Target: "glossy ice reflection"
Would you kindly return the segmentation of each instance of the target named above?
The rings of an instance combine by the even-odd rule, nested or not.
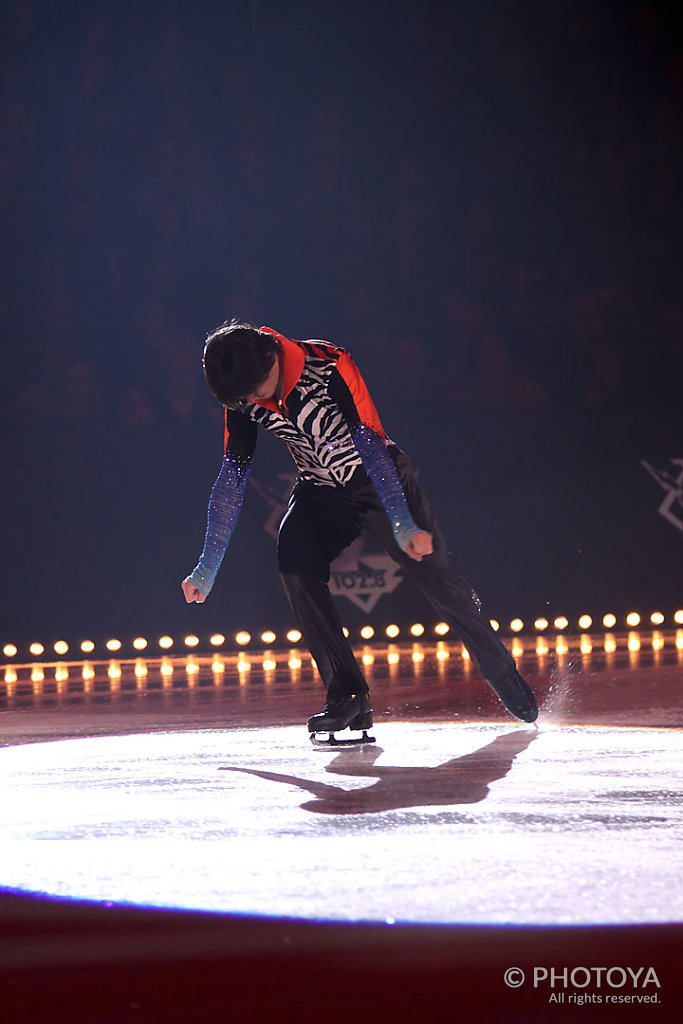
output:
[[[1,885],[74,897],[269,915],[357,920],[542,923],[679,921],[683,914],[683,883],[679,871],[682,830],[680,733],[675,730],[568,726],[536,729],[510,724],[391,723],[376,727],[377,746],[336,751],[311,749],[301,727],[146,734],[42,743],[0,750],[3,852],[0,870]]]

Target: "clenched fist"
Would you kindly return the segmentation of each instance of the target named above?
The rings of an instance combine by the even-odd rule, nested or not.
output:
[[[424,530],[413,535],[407,547],[406,552],[411,558],[417,561],[421,561],[424,556],[433,553],[433,542],[432,535]]]
[[[203,603],[206,599],[206,595],[201,592],[190,580],[188,576],[182,583],[181,586],[187,603]]]

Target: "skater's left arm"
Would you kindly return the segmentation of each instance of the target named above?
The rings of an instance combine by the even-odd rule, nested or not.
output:
[[[412,558],[419,561],[425,556],[432,553],[433,543],[431,534],[421,529],[414,521],[410,511],[396,466],[387,448],[387,439],[376,409],[361,374],[348,353],[344,353],[339,359],[330,381],[330,392],[337,402],[350,427],[353,441],[368,475],[389,517],[397,544]]]

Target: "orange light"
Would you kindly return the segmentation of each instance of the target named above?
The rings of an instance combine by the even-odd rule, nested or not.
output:
[[[579,627],[584,630],[586,630],[590,628],[592,624],[592,619],[590,615],[584,614],[578,620]]]
[[[244,631],[239,631],[235,637],[235,641],[238,645],[243,646],[249,644],[251,640],[251,636],[248,632]]]
[[[186,636],[184,640],[185,646],[193,648],[199,645],[199,638],[194,635],[190,635]]]
[[[210,644],[215,647],[222,646],[225,642],[225,635],[217,633],[211,636],[210,640]]]
[[[626,620],[627,625],[631,627],[635,627],[639,625],[641,621],[641,617],[639,613],[635,612],[632,612],[627,615]]]
[[[392,624],[387,626],[385,631],[388,638],[393,639],[399,636],[400,631],[398,625]]]
[[[559,630],[562,630],[567,628],[569,624],[567,618],[563,616],[558,616],[554,621],[554,627]]]
[[[13,657],[17,655],[18,651],[17,647],[13,644],[6,644],[3,648],[3,652],[4,656],[9,657]]]
[[[174,641],[170,636],[165,635],[160,638],[158,642],[160,648],[166,650],[170,649],[173,645]]]
[[[607,628],[613,628],[616,624],[616,617],[611,613],[609,613],[604,616],[602,621],[604,626]]]
[[[112,652],[119,651],[122,645],[120,640],[116,639],[109,639],[106,644],[106,649]]]
[[[500,627],[500,623],[496,620],[491,618],[490,623],[491,627],[495,632],[499,631]]]
[[[450,630],[450,627],[447,623],[441,622],[434,627],[434,631],[436,635],[440,636],[444,636],[448,634]]]
[[[301,641],[302,637],[301,633],[298,629],[294,629],[287,632],[287,640],[291,643],[297,643]]]
[[[510,627],[511,631],[516,632],[520,632],[524,628],[524,624],[522,620],[518,618],[514,618],[510,623]]]
[[[363,639],[371,639],[374,635],[374,627],[367,625],[361,628],[360,634]]]
[[[148,647],[148,642],[146,638],[142,637],[136,637],[133,641],[133,648],[139,651],[144,650]]]
[[[650,620],[653,625],[661,625],[664,623],[665,619],[664,615],[660,612],[653,612],[650,617]]]
[[[95,647],[94,642],[89,640],[81,641],[80,648],[83,653],[92,653]]]
[[[268,644],[272,644],[276,639],[276,634],[271,631],[266,631],[261,634],[261,642]]]
[[[425,630],[423,624],[419,623],[416,623],[411,626],[410,631],[413,636],[418,637],[423,635]]]
[[[37,642],[30,644],[29,650],[32,655],[38,656],[44,653],[44,646]]]
[[[535,620],[534,624],[535,630],[542,631],[548,628],[549,624],[548,620],[544,618],[539,618]]]

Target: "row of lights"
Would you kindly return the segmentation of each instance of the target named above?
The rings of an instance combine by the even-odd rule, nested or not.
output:
[[[636,628],[644,622],[639,612],[630,612],[625,618],[624,623],[630,628]],[[577,620],[577,624],[583,632],[594,626],[594,621],[590,615],[582,615]],[[650,624],[657,627],[662,626],[667,620],[663,613],[655,611],[649,617]],[[606,613],[601,620],[603,626],[608,629],[614,628],[618,621],[616,616],[611,613]],[[556,630],[562,631],[568,628],[569,622],[567,618],[562,615],[553,620],[552,624]],[[534,628],[538,633],[549,629],[550,623],[546,618],[539,618],[534,621]],[[524,627],[524,622],[520,619],[513,619],[510,624],[511,631],[516,633],[521,631]],[[683,610],[677,610],[673,616],[673,622],[679,625],[683,625]]]
[[[123,646],[122,640],[112,638],[108,640],[104,645],[107,651],[113,654],[120,652]],[[132,647],[139,652],[147,650],[150,642],[145,637],[135,637],[132,642]],[[162,651],[170,650],[176,642],[172,637],[165,635],[158,639],[158,646]],[[60,656],[66,655],[70,649],[69,645],[66,641],[60,640],[53,644],[53,651]],[[42,643],[34,642],[27,648],[33,656],[39,656],[45,653],[46,648]],[[241,646],[249,644],[252,638],[249,633],[242,631],[235,635],[234,641]],[[198,647],[200,643],[199,636],[189,635],[184,638],[184,646],[190,649]],[[94,653],[95,645],[92,640],[85,640],[79,645],[81,653],[88,654]],[[220,647],[226,643],[226,637],[222,634],[215,634],[210,637],[209,643],[214,647]],[[7,657],[15,657],[19,651],[15,644],[6,644],[3,648],[3,654]],[[260,638],[262,642],[269,645],[277,639],[276,634],[271,631],[265,631]],[[287,633],[287,640],[291,643],[298,643],[301,639],[301,633],[297,630],[292,630]]]
[[[250,661],[245,652],[240,652],[236,665],[241,677],[250,671],[256,660]],[[161,661],[159,671],[162,677],[169,678],[174,675],[175,667],[172,659],[164,657]],[[139,658],[135,661],[134,672],[135,678],[142,679],[148,675],[149,670],[145,659]],[[110,660],[106,674],[112,679],[120,679],[123,673],[120,661]],[[81,677],[86,681],[92,681],[96,676],[96,670],[92,662],[84,662],[81,668]],[[54,678],[58,682],[69,681],[69,666],[59,663],[55,668]],[[190,677],[200,673],[200,666],[194,659],[194,655],[189,655],[185,664],[185,671]],[[290,670],[297,671],[303,667],[303,660],[291,651],[287,657],[287,665]],[[274,655],[270,654],[261,660],[260,667],[266,671],[275,670],[279,665]],[[42,682],[46,679],[44,666],[33,665],[30,678],[32,682]],[[226,669],[226,663],[216,653],[210,667],[214,674],[222,674]],[[14,667],[6,666],[4,674],[4,682],[11,684],[17,683],[19,678]],[[440,642],[436,654],[437,660],[441,662],[451,658],[450,652]],[[362,662],[366,667],[375,663],[375,656],[367,647],[362,653]],[[414,650],[408,655],[414,663],[425,661],[425,653],[419,648]],[[387,664],[394,665],[399,663],[401,657],[397,651],[393,650],[386,653]],[[464,660],[470,660],[470,655],[463,647],[461,653]],[[315,664],[311,657],[310,664]]]
[[[388,650],[384,656],[387,663],[393,666],[398,665],[402,657],[410,658],[416,665],[427,659],[420,645],[415,644],[412,651],[400,653],[394,649]],[[256,663],[256,659],[249,660],[246,653],[240,652],[236,665],[241,681]],[[176,671],[173,659],[163,657],[159,668],[160,676],[169,681]],[[600,645],[608,655],[615,653],[618,645],[616,636],[608,632]],[[273,654],[267,654],[259,665],[266,672],[273,671],[283,664],[282,660],[278,662]],[[636,655],[641,649],[642,643],[638,633],[630,633],[626,641],[629,652]],[[138,658],[134,666],[134,675],[139,681],[147,677],[149,670],[145,660]],[[96,678],[96,669],[90,661],[82,664],[81,677],[86,683]],[[188,655],[184,670],[190,678],[200,673],[200,666],[194,659],[194,655]],[[123,672],[120,662],[111,660],[106,673],[113,680],[121,679]],[[443,642],[438,642],[435,659],[441,664],[452,657],[451,653]],[[54,679],[58,682],[68,681],[70,677],[68,665],[58,664],[55,668]],[[366,647],[360,657],[365,668],[374,665],[379,656]],[[216,677],[226,671],[226,663],[216,653],[210,667]],[[566,639],[561,633],[555,637],[555,650],[560,655],[568,654],[569,650]],[[18,674],[14,667],[7,666],[4,671],[4,683],[10,686],[18,682]],[[551,652],[546,639],[539,635],[536,641],[536,655],[541,657]],[[297,671],[303,667],[302,659],[290,651],[286,663],[291,671]],[[581,636],[580,651],[583,655],[590,655],[594,649],[593,641],[585,634]],[[45,680],[45,671],[42,665],[33,665],[30,678],[36,684]],[[665,638],[656,632],[651,639],[651,647],[656,653],[665,648]],[[526,652],[516,637],[512,645],[512,652],[515,657],[520,657]],[[678,630],[675,641],[676,648],[683,653],[683,630]],[[471,659],[466,648],[462,647],[458,652],[466,665]]]
[[[252,643],[252,635],[246,631],[240,631],[234,635],[234,641],[240,648]],[[643,621],[640,613],[632,612],[625,617],[625,623],[630,629],[639,626]],[[68,654],[71,647],[65,640],[59,640],[53,644],[53,652],[61,656]],[[163,651],[171,650],[176,641],[170,636],[164,635],[158,639],[158,647]],[[138,652],[148,650],[149,642],[145,637],[135,637],[132,642],[133,649]],[[590,615],[581,615],[576,622],[582,631],[590,629],[595,622]],[[564,616],[558,616],[552,622],[553,629],[564,632],[569,626],[569,620]],[[537,618],[532,625],[539,634],[549,629],[552,623],[545,618]],[[105,644],[106,650],[113,654],[119,652],[124,644],[118,639],[109,639]],[[525,627],[524,620],[515,617],[509,624],[510,631],[518,635]],[[422,623],[414,623],[409,630],[411,637],[418,638],[424,635],[426,629]],[[371,640],[377,635],[374,627],[367,625],[361,628],[360,637],[365,640]],[[34,642],[27,648],[32,656],[42,656],[46,649],[42,643]],[[227,643],[225,635],[217,633],[210,637],[209,642],[215,649]],[[617,617],[609,612],[601,620],[604,627],[610,630],[617,625]],[[277,639],[277,635],[269,630],[260,634],[260,641],[266,645],[272,645]],[[201,640],[196,635],[188,635],[183,639],[184,646],[189,649],[198,647]],[[665,624],[665,616],[660,612],[653,612],[648,618],[653,627]],[[435,635],[442,637],[451,632],[448,623],[442,622],[433,627]],[[396,639],[400,634],[400,628],[394,624],[385,627],[384,633],[388,639]],[[95,642],[86,639],[79,644],[82,654],[92,654],[95,649]],[[19,653],[16,644],[8,643],[3,646],[4,657],[13,658]],[[302,640],[300,630],[289,630],[285,636],[289,643],[296,644]],[[673,616],[674,624],[683,625],[683,609],[675,612]],[[498,632],[501,624],[496,620],[490,620],[492,628]],[[344,628],[345,637],[350,637],[348,629]]]

